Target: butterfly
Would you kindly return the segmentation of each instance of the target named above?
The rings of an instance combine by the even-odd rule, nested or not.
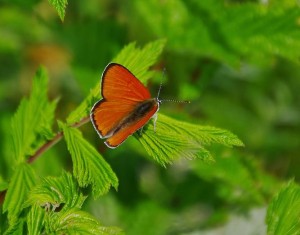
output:
[[[148,89],[125,67],[116,63],[109,63],[106,67],[102,75],[101,82],[101,94],[103,98],[94,104],[90,114],[91,121],[99,136],[106,139],[104,143],[110,148],[116,148],[121,144],[131,135],[141,128],[154,116],[155,118],[161,102],[158,98],[152,98]]]

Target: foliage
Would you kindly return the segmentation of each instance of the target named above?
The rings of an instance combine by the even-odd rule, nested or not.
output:
[[[184,157],[188,159],[199,158],[207,162],[214,161],[210,153],[203,146],[214,143],[218,143],[230,146],[243,146],[243,143],[233,134],[228,131],[213,127],[207,126],[203,126],[177,121],[161,114],[158,117],[157,127],[154,131],[153,123],[142,130],[145,132],[140,137],[136,134],[137,137],[148,153],[152,157],[164,167],[166,163],[170,163],[179,157]]]
[[[60,207],[73,208],[73,207],[77,208],[81,208],[82,205],[86,197],[83,196],[82,193],[78,192],[78,187],[71,175],[63,171],[63,174],[59,177],[50,177],[45,178],[36,186],[32,189],[30,194],[26,202],[26,205],[37,205],[41,207],[45,207],[49,210],[55,210]],[[65,190],[66,187],[69,190]]]
[[[12,120],[12,127],[11,131],[12,135],[11,144],[12,148],[13,158],[16,163],[24,162],[27,156],[32,154],[36,149],[36,145],[40,145],[44,139],[51,138],[53,134],[51,130],[51,126],[53,121],[54,115],[54,111],[56,106],[56,102],[49,102],[47,96],[47,88],[48,78],[46,72],[44,68],[40,68],[37,72],[35,77],[33,81],[33,87],[31,95],[29,99],[23,99],[17,111]]]
[[[121,230],[112,228],[107,228],[99,224],[98,220],[87,213],[80,210],[85,199],[81,193],[77,193],[78,187],[69,174],[64,174],[59,178],[45,178],[38,186],[34,187],[36,183],[37,179],[35,171],[29,164],[36,155],[49,145],[45,140],[51,137],[56,138],[51,131],[51,126],[53,119],[56,102],[48,102],[47,93],[47,83],[48,79],[44,69],[39,69],[33,81],[33,89],[29,100],[23,99],[17,111],[12,120],[12,136],[11,141],[14,148],[13,154],[15,165],[13,174],[9,183],[3,206],[3,212],[7,212],[8,222],[8,228],[5,234],[24,233],[24,224],[27,223],[28,234],[39,234],[44,230],[48,233],[64,233],[78,230],[78,226],[81,227],[82,233],[107,234],[119,234]],[[111,184],[117,188],[117,177],[108,165],[91,145],[82,138],[79,131],[70,129],[65,124],[60,123],[65,135],[68,146],[74,161],[74,174],[77,178],[80,186],[85,186],[90,183],[93,183],[93,192],[95,197],[108,191]],[[26,163],[27,156],[31,151],[32,145],[37,152]],[[60,206],[64,206],[61,213],[52,213]],[[24,208],[30,206],[29,212],[25,213]],[[38,150],[35,144],[41,145]],[[45,207],[46,213],[41,208],[41,206]],[[83,165],[88,168],[83,170]]]
[[[166,40],[157,40],[144,46],[142,49],[136,48],[136,43],[132,43],[126,46],[113,60],[113,62],[119,63],[123,65],[131,71],[142,83],[147,84],[147,82],[153,75],[153,71],[149,71],[149,68],[154,65],[161,53],[165,45]]]
[[[23,208],[23,205],[28,195],[30,190],[31,190],[35,183],[35,179],[36,177],[34,172],[30,165],[24,163],[16,167],[15,171],[11,179],[7,192],[5,201],[3,205],[3,212],[8,212],[8,217],[9,223],[13,225],[13,224],[17,222],[21,212]]]
[[[54,232],[60,234],[72,234],[76,233],[85,234],[103,234],[103,235],[107,234],[111,235],[124,234],[118,228],[108,227],[104,227],[98,222],[96,218],[85,212],[75,208],[61,213],[50,213],[50,217],[51,223],[50,222],[51,227],[47,228],[47,232]]]
[[[6,199],[3,205],[3,212],[8,212],[8,217],[10,225],[12,225],[17,222],[28,193],[35,183],[36,176],[34,170],[25,162],[28,155],[32,153],[36,149],[36,145],[44,142],[47,137],[49,138],[52,134],[51,130],[51,126],[54,115],[54,109],[56,105],[56,102],[49,102],[47,96],[47,83],[48,79],[44,68],[39,68],[34,79],[32,92],[29,99],[23,99],[16,113],[12,119],[11,137],[10,146],[12,146],[11,156],[13,168],[14,166],[14,172],[9,183],[7,192]]]
[[[63,21],[65,16],[65,9],[67,5],[67,0],[49,0],[49,3],[53,5],[53,6],[56,10],[61,20]]]
[[[78,191],[78,187],[71,175],[68,173],[64,172],[61,177],[57,178],[51,177],[46,178],[32,190],[32,194],[28,198],[27,205],[32,205],[32,206],[27,216],[28,232],[31,234],[40,234],[43,230],[47,233],[66,234],[72,234],[80,231],[80,234],[121,234],[121,229],[105,227],[100,224],[98,220],[88,213],[81,210],[80,209],[86,197],[85,197]]]
[[[10,227],[8,231],[14,232],[23,228],[23,223],[17,222],[21,212],[25,206],[32,206],[23,222],[28,222],[28,232],[36,233],[45,230],[49,232],[69,233],[79,229],[87,233],[93,232],[97,233],[101,232],[111,234],[117,232],[113,229],[107,229],[99,225],[97,220],[85,212],[79,211],[85,199],[82,194],[77,194],[75,185],[70,175],[64,174],[59,178],[45,178],[40,185],[33,188],[36,176],[32,168],[26,163],[20,163],[21,165],[17,167],[9,185],[6,198],[3,206],[4,212],[8,211],[8,218],[10,222]],[[212,159],[209,152],[201,146],[212,142],[228,145],[244,145],[237,137],[229,132],[212,127],[203,127],[176,121],[161,115],[161,122],[157,133],[145,127],[145,134],[139,139],[149,154],[156,160],[163,165],[180,156],[191,158],[196,156],[208,161]],[[37,140],[39,134],[44,138],[53,136],[49,143],[53,144],[60,135],[55,136],[51,131],[54,109],[56,102],[48,102],[47,95],[47,76],[44,70],[39,70],[34,80],[33,90],[29,101],[23,100],[13,120],[13,127],[12,142],[14,143],[17,162],[25,161],[23,156],[30,151],[25,151],[35,143],[44,143]],[[67,147],[72,157],[73,167],[73,173],[80,187],[85,187],[91,184],[94,197],[96,198],[108,192],[111,186],[117,189],[118,183],[117,177],[109,165],[91,144],[84,139],[80,131],[59,121],[59,126],[67,143]],[[149,74],[144,71],[155,61],[152,56],[157,57],[162,50],[163,41],[157,41],[141,49],[135,49],[134,43],[125,48],[115,60],[120,61],[125,60],[125,54],[130,55],[133,62],[145,57],[144,62],[140,64],[128,63],[143,79],[149,78]],[[59,214],[54,211],[63,205],[63,208]],[[44,144],[37,152],[41,151],[49,144]],[[46,212],[35,206],[45,207]],[[31,137],[27,139],[24,133]],[[63,191],[66,186],[69,191]],[[32,221],[35,216],[38,221]],[[23,127],[24,131],[19,134]],[[77,220],[78,216],[82,219]]]
[[[232,65],[239,65],[241,56],[244,59],[258,62],[264,60],[275,52],[278,55],[297,62],[298,60],[298,54],[294,49],[299,48],[299,33],[297,21],[299,14],[299,8],[295,4],[285,5],[248,3],[240,4],[230,4],[226,5],[224,2],[216,0],[212,1],[202,1],[192,0],[185,3],[179,0],[160,2],[153,0],[143,2],[136,0],[133,4],[133,9],[137,11],[137,15],[143,19],[153,34],[159,37],[162,36],[169,38],[170,47],[178,51],[187,51],[193,54],[209,57]],[[284,17],[284,21],[278,20]],[[175,26],[177,30],[172,30]],[[152,11],[148,11],[149,7]],[[189,30],[185,30],[188,26]]]
[[[237,154],[224,150],[216,149],[214,153],[216,157],[214,165],[205,165],[198,162],[194,162],[191,164],[194,173],[202,179],[209,183],[214,182],[218,185],[216,193],[219,197],[224,198],[225,202],[231,206],[239,205],[239,209],[246,210],[250,202],[257,205],[263,204],[266,197],[269,198],[276,192],[274,189],[279,187],[280,183],[275,181],[273,178],[265,174],[264,173],[260,164],[253,159],[252,156],[240,156]]]
[[[40,234],[43,228],[44,224],[43,219],[44,221],[45,215],[45,211],[36,204],[31,207],[29,212],[27,216],[27,222],[28,230],[28,234]]]
[[[272,200],[268,208],[268,211],[266,219],[268,226],[268,234],[298,234],[300,230],[300,223],[299,219],[300,213],[300,186],[291,181],[286,185],[284,185],[278,193]]]
[[[238,223],[245,230],[233,233],[244,233],[248,230],[240,221],[246,221],[255,233],[264,233],[265,223],[269,234],[299,234],[299,152],[300,112],[299,25],[300,9],[296,1],[262,1],[218,0],[127,1],[125,5],[114,1],[68,1],[63,0],[35,1],[13,1],[3,0],[0,11],[0,152],[0,234],[120,234],[124,231],[129,234],[188,234],[217,233],[228,225]],[[188,104],[178,103],[161,103],[155,131],[152,120],[115,150],[107,149],[88,121],[91,107],[100,99],[100,74],[109,62],[116,62],[124,65],[156,95],[159,84],[163,79],[162,97],[192,101]],[[262,214],[253,220],[253,212],[258,206],[262,212],[268,206],[266,221],[261,220]],[[161,72],[165,67],[166,72],[162,79]]]
[[[62,129],[67,143],[68,149],[72,157],[73,165],[73,174],[77,179],[80,186],[83,187],[87,186],[88,184],[92,184],[94,198],[99,196],[108,192],[111,185],[117,190],[118,182],[117,177],[111,168],[93,146],[92,146],[84,139],[79,131],[73,128],[69,128],[61,123],[60,125]]]

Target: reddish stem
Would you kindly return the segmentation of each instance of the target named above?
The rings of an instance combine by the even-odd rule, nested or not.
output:
[[[39,157],[46,151],[57,143],[61,140],[63,136],[63,132],[58,132],[52,139],[45,143],[31,156],[27,159],[27,163],[31,163],[37,159]],[[86,123],[90,120],[89,117],[86,117],[75,123],[69,126],[76,128],[81,126]],[[5,191],[0,192],[0,205],[3,203],[6,193],[7,190],[3,190]]]

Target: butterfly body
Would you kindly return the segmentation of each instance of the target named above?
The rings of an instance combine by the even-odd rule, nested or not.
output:
[[[94,105],[90,113],[91,120],[96,130],[101,138],[106,138],[105,144],[110,148],[114,148],[124,142],[128,137],[141,128],[155,115],[159,108],[160,101],[156,98],[152,98],[147,88],[125,67],[119,64],[111,63],[105,69],[102,75],[101,88],[101,94],[103,98]]]

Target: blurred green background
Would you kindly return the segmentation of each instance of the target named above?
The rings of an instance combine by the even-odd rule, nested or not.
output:
[[[166,68],[166,76],[161,97],[192,101],[190,105],[164,103],[159,111],[182,120],[227,129],[238,135],[245,144],[245,148],[209,147],[217,163],[207,166],[199,160],[179,160],[165,169],[148,159],[138,142],[132,137],[116,150],[107,149],[89,123],[81,128],[84,134],[101,152],[118,176],[120,183],[118,192],[113,191],[96,201],[90,198],[85,208],[96,216],[106,225],[120,226],[129,234],[229,234],[236,229],[246,234],[264,234],[264,215],[267,204],[282,183],[294,177],[297,183],[300,179],[300,69],[299,64],[300,42],[300,9],[296,1],[273,1],[167,0],[127,1],[107,0],[69,1],[64,22],[60,20],[55,10],[47,1],[33,0],[1,0],[0,5],[0,132],[0,172],[3,179],[9,179],[11,171],[7,140],[10,129],[10,120],[22,97],[29,95],[32,78],[39,65],[44,65],[48,70],[50,81],[50,99],[60,98],[55,117],[62,120],[80,103],[100,79],[103,69],[124,46],[133,41],[140,46],[157,39],[166,39],[166,46],[159,62],[153,69],[159,72]],[[60,175],[62,168],[72,170],[71,159],[63,143],[59,143],[33,164],[41,176]],[[162,75],[158,75],[148,84],[152,94],[156,94]],[[248,233],[247,224],[252,226]]]

